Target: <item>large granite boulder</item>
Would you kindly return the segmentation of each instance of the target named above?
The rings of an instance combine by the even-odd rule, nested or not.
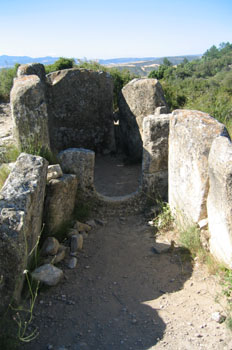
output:
[[[158,116],[154,115],[148,116],[144,118],[143,123],[143,150],[142,173],[142,179],[143,191],[152,196],[159,197],[167,201],[168,189],[168,146],[169,128],[169,124],[170,114],[162,114]]]
[[[168,111],[168,107],[164,97],[164,95],[161,84],[155,79],[147,79],[143,78],[141,79],[135,79],[130,82],[123,88],[119,97],[119,123],[123,139],[124,139],[124,147],[129,157],[135,160],[141,160],[142,158],[143,123],[144,116],[155,115],[157,107],[166,106],[166,114]]]
[[[74,209],[77,189],[77,179],[75,175],[64,174],[62,177],[55,179],[50,180],[47,186],[44,212],[45,232],[51,234],[58,230],[61,226],[61,225],[70,220]]]
[[[0,193],[0,287],[0,310],[3,310],[13,300],[19,301],[24,278],[23,272],[27,268],[27,264],[32,255],[30,254],[37,243],[41,233],[43,206],[45,192],[47,169],[47,161],[41,157],[22,153],[18,158],[14,167]]]
[[[206,204],[209,187],[208,160],[209,152],[213,141],[217,136],[224,135],[228,135],[227,131],[224,125],[220,123],[207,114],[202,112],[189,110],[175,110],[170,117],[169,152],[169,202],[172,212],[187,221],[197,223],[198,221],[207,217],[207,213]]]
[[[58,151],[73,147],[90,149],[97,152],[109,152],[115,149],[113,117],[113,83],[112,78],[108,73],[102,72],[96,72],[84,69],[67,69],[47,74],[48,92],[49,127],[51,144],[53,148]]]
[[[14,122],[14,133],[19,146],[23,149],[31,152],[41,148],[50,149],[50,145],[48,127],[48,119],[47,108],[44,85],[37,75],[24,75],[14,80],[14,84],[10,95],[12,115]]]
[[[211,253],[221,262],[225,264],[230,268],[232,268],[232,145],[229,139],[225,137],[218,137],[213,141],[209,156],[209,192],[207,202],[208,222],[210,234],[210,241],[209,239]]]

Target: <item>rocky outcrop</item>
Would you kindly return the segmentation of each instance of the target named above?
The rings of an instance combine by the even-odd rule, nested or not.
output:
[[[157,107],[165,106],[168,109],[160,83],[155,79],[134,79],[125,86],[122,90],[119,99],[119,108],[120,112],[119,117],[120,132],[124,141],[124,148],[130,158],[136,160],[141,160],[142,158],[143,118],[149,115],[155,115]]]
[[[209,156],[209,181],[210,179],[209,193],[207,201],[207,207],[209,224],[210,238],[210,251],[217,259],[225,264],[230,268],[232,268],[232,145],[229,139],[225,137],[217,137],[214,141],[211,148]]]
[[[162,198],[167,201],[168,189],[168,147],[169,127],[169,123],[170,115],[162,114],[158,116],[152,115],[144,118],[143,123],[143,151],[142,174],[142,183],[143,191],[150,195],[154,196],[154,198]]]
[[[198,111],[184,110],[177,110],[172,113],[170,120],[169,151],[169,203],[171,208],[174,213],[183,217],[188,221],[197,223],[198,221],[207,217],[207,213],[206,204],[209,187],[208,160],[209,152],[213,141],[217,136],[224,135],[228,135],[227,131],[224,125],[220,123],[207,114]]]
[[[115,149],[112,102],[113,100],[113,82],[111,76],[104,72],[96,72],[83,69],[68,69],[60,71],[54,72],[47,75],[48,91],[49,128],[50,132],[50,138],[53,149],[60,151],[71,147],[86,148],[100,153],[104,150],[109,152]]]
[[[18,145],[24,150],[28,150],[28,152],[34,152],[42,148],[42,147],[49,150],[50,146],[48,126],[48,120],[47,107],[45,95],[44,86],[40,79],[37,75],[26,75],[15,79],[10,98],[11,102],[12,115],[14,122],[14,134],[17,140]]]
[[[93,191],[94,175],[95,153],[92,151],[85,149],[72,148],[63,151],[58,154],[58,159],[60,163],[62,169],[64,173],[72,174],[76,175],[78,180],[79,188],[84,191]]]
[[[50,180],[47,186],[46,192],[46,196],[44,212],[45,232],[50,234],[53,233],[61,227],[61,225],[70,220],[74,209],[76,197],[77,187],[78,182],[76,176],[72,175],[65,174],[60,178]]]
[[[41,234],[42,220],[43,204],[45,192],[47,169],[47,161],[40,157],[22,153],[18,158],[14,167],[0,193],[0,210],[1,214],[0,219],[0,274],[1,278],[0,285],[0,310],[4,309],[13,299],[19,302],[24,277],[23,273],[31,256],[30,253],[36,245]]]

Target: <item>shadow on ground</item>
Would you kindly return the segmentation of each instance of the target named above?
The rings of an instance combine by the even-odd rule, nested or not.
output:
[[[91,350],[125,350],[129,349],[138,350],[145,350],[152,349],[163,336],[166,326],[159,316],[159,309],[152,309],[152,301],[161,297],[160,309],[162,306],[162,295],[180,290],[185,282],[192,275],[192,267],[190,262],[182,262],[180,251],[175,249],[159,254],[153,252],[154,237],[142,216],[133,216],[128,218],[108,218],[108,223],[103,227],[99,227],[90,234],[80,255],[78,268],[74,270],[65,270],[66,279],[63,284],[40,294],[35,311],[35,324],[39,327],[40,335],[37,340],[25,347],[25,349],[41,350],[47,348],[48,344],[53,345],[52,349]]]

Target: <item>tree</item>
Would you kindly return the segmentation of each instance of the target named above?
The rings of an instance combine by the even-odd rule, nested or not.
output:
[[[163,60],[163,65],[168,67],[172,66],[172,63],[165,57]]]

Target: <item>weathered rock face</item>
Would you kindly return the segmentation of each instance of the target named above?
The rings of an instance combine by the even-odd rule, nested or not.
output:
[[[232,145],[229,139],[225,137],[219,137],[214,140],[209,155],[209,178],[210,182],[209,193],[207,203],[207,207],[209,223],[210,239],[210,251],[217,259],[225,264],[230,268],[232,268]]]
[[[4,309],[12,299],[19,300],[24,278],[23,271],[27,268],[28,255],[35,246],[41,233],[43,204],[45,192],[47,169],[47,161],[43,158],[22,153],[18,158],[16,164],[3,187],[0,196],[0,210],[1,214],[0,219],[0,274],[1,278],[0,287],[0,310]]]
[[[110,75],[102,72],[95,72],[83,69],[69,69],[60,71],[47,75],[49,98],[48,102],[50,139],[53,148],[59,151],[73,147],[78,147],[90,149],[97,152],[101,152],[105,150],[111,151],[115,149],[112,102],[113,100],[113,83]]]
[[[198,111],[182,110],[177,110],[172,113],[170,120],[169,151],[169,203],[171,208],[174,213],[179,214],[187,220],[196,223],[207,216],[206,203],[209,186],[208,163],[208,157],[211,145],[213,141],[217,136],[224,135],[228,135],[227,131],[224,125],[218,122],[207,114]]]
[[[74,209],[77,189],[77,179],[75,175],[70,175],[64,174],[60,179],[54,179],[50,180],[48,186],[47,184],[46,196],[44,213],[45,231],[51,233],[55,232],[61,225],[70,219]]]
[[[58,155],[58,159],[60,163],[62,169],[64,173],[72,174],[76,175],[78,180],[79,188],[85,191],[93,190],[94,176],[94,172],[95,152],[85,149],[74,148],[70,148],[59,153]]]
[[[41,81],[37,75],[26,75],[14,80],[14,84],[11,93],[11,103],[12,115],[14,122],[14,131],[18,144],[25,149],[30,148],[34,149],[43,147],[49,149],[50,149],[50,145],[48,127],[48,119],[47,108],[43,83]]]
[[[134,79],[125,86],[122,90],[119,99],[119,107],[120,113],[119,120],[122,136],[124,140],[124,147],[130,158],[137,160],[142,160],[142,149],[143,127],[143,118],[149,115],[154,115],[157,107],[164,106],[168,108],[167,104],[165,100],[162,88],[159,82],[155,79]]]
[[[143,190],[147,193],[148,191],[150,195],[154,195],[157,199],[157,195],[162,198],[167,200],[168,190],[168,147],[169,127],[169,123],[170,115],[163,114],[158,116],[154,115],[144,118],[143,123],[143,151],[142,174],[142,182]]]
[[[45,83],[46,75],[44,65],[39,63],[33,63],[29,64],[26,64],[20,65],[17,71],[17,77],[21,77],[27,75],[37,75],[43,83],[44,81]]]

